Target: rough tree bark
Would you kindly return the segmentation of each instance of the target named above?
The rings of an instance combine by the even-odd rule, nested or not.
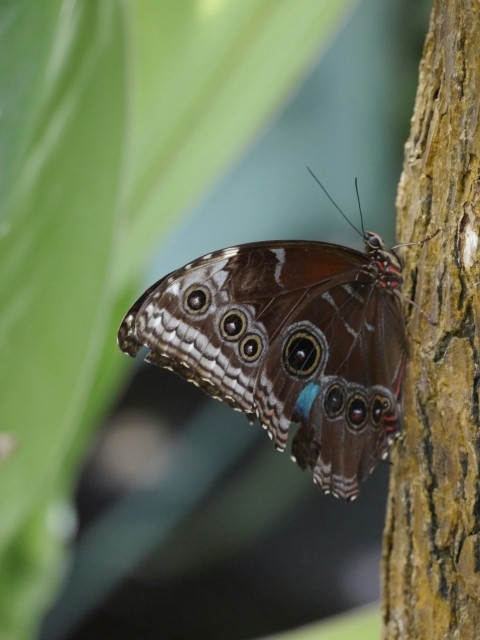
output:
[[[383,556],[383,637],[390,639],[480,639],[480,499],[479,476],[480,440],[479,420],[480,344],[480,267],[477,246],[480,227],[480,0],[435,0],[420,69],[419,85],[410,136],[405,149],[404,168],[398,191],[399,242],[419,241],[440,228],[441,232],[425,245],[406,249],[405,293],[431,314],[436,324],[432,325],[414,308],[407,308],[410,357],[404,392],[405,432],[394,453]]]

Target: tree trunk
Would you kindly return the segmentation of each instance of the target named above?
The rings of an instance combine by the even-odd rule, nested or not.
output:
[[[430,324],[422,313],[410,305],[406,310],[410,350],[404,390],[405,432],[392,456],[393,463],[383,555],[383,637],[419,640],[438,639],[474,639],[480,637],[480,503],[479,472],[480,440],[479,420],[480,340],[480,270],[477,247],[480,224],[480,0],[435,0],[420,69],[419,85],[410,136],[405,149],[404,169],[398,190],[399,238],[402,243],[421,240],[440,228],[440,234],[423,245],[405,248],[405,294],[431,315],[435,324]]]

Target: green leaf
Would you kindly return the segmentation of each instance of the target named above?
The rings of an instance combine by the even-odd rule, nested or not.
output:
[[[71,528],[54,514],[64,513],[76,468],[96,419],[105,408],[126,363],[116,351],[116,328],[148,256],[178,215],[205,189],[280,106],[320,49],[325,46],[350,3],[304,0],[227,2],[223,0],[92,2],[71,3],[47,0],[41,3],[2,1],[0,7],[2,29],[0,103],[3,125],[0,135],[0,192],[3,204],[0,221],[0,292],[1,430],[11,435],[17,447],[0,465],[0,590],[10,596],[0,601],[1,638],[27,638],[51,595],[59,572],[62,545]]]

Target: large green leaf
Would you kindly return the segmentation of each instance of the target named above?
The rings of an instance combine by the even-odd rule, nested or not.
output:
[[[93,422],[108,401],[108,392],[118,380],[122,363],[115,350],[115,325],[150,252],[173,220],[195,199],[281,104],[317,52],[327,41],[350,2],[302,0],[226,2],[221,0],[62,2],[58,0],[0,2],[1,111],[3,126],[0,132],[1,201],[0,236],[0,271],[2,275],[0,330],[2,431],[13,435],[17,448],[0,466],[0,638],[28,637],[55,584],[62,537],[69,531],[62,507]]]

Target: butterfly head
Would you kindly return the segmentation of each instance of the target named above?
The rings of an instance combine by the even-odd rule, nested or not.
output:
[[[366,253],[370,256],[373,267],[381,286],[391,289],[397,289],[403,282],[401,275],[403,266],[400,258],[393,249],[387,250],[382,238],[377,234],[373,232],[367,231],[364,238]]]
[[[364,242],[365,242],[367,253],[372,254],[378,251],[385,251],[385,245],[382,238],[375,232],[367,231],[365,234]]]

